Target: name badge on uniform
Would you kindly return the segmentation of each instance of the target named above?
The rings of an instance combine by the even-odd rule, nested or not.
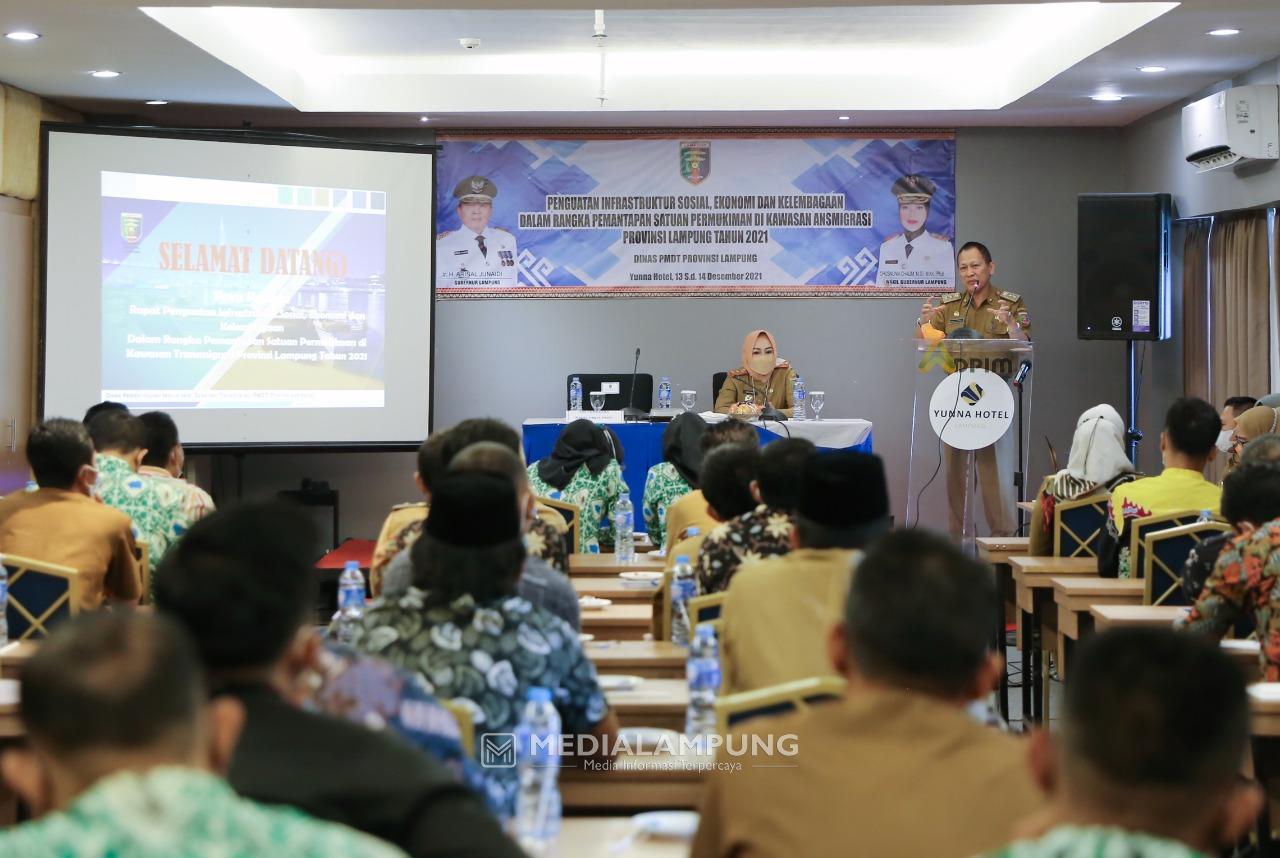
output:
[[[883,264],[888,265],[895,265],[899,264],[899,260],[895,259],[886,259]]]
[[[505,267],[513,266],[514,264],[513,252],[504,250],[499,252],[500,264]]]
[[[453,251],[453,255],[457,256],[466,255],[470,252],[469,249],[461,249]]]

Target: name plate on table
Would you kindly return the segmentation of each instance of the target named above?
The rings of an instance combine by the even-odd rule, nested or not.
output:
[[[584,410],[580,411],[566,410],[565,415],[565,423],[581,419],[586,419],[598,423],[623,423],[624,419],[622,410],[602,410],[598,412],[593,410]]]

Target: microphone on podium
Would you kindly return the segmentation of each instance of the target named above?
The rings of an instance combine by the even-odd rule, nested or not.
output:
[[[641,421],[647,419],[648,412],[642,409],[635,407],[635,397],[637,373],[641,350],[638,346],[635,351],[635,359],[630,383],[630,387],[627,407],[623,409],[623,418],[627,421]]]

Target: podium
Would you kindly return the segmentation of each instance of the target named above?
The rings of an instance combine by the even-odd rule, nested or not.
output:
[[[991,536],[1013,536],[1019,528],[1019,481],[1025,484],[1027,437],[1030,421],[1033,354],[1032,343],[1007,339],[945,339],[934,342],[913,339],[903,358],[913,361],[915,382],[908,483],[907,524],[947,532],[960,541],[967,553],[975,556],[979,506]]]

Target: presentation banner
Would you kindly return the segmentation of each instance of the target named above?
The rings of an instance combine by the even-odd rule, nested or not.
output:
[[[739,136],[691,135],[640,139],[489,139],[442,137],[437,187],[436,287],[443,299],[641,296],[889,296],[939,294],[954,290],[955,140],[949,132],[908,136]]]

